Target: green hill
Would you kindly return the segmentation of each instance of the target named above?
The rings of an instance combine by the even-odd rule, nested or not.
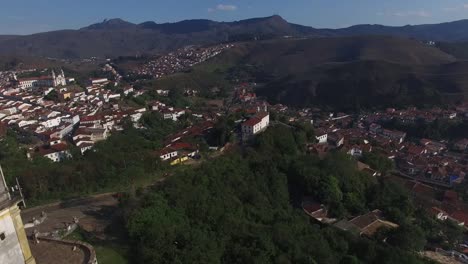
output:
[[[200,76],[215,76],[217,80],[224,78],[233,82],[254,81],[261,83],[257,91],[259,95],[264,96],[272,102],[279,102],[296,106],[309,106],[314,105],[336,107],[347,109],[415,105],[420,106],[445,103],[463,99],[468,89],[468,78],[465,73],[468,68],[468,63],[456,61],[454,57],[434,47],[427,46],[417,41],[394,37],[374,36],[360,36],[358,37],[302,39],[285,39],[243,43],[213,59],[194,68],[191,72],[180,74],[164,79],[164,84],[190,79],[196,80]],[[209,83],[203,83],[200,87],[209,87]],[[198,87],[194,81],[192,85]]]

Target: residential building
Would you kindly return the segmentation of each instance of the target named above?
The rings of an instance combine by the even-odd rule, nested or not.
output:
[[[382,136],[383,136],[392,140],[400,144],[403,142],[406,136],[406,133],[404,132],[392,130],[384,129],[381,132]]]
[[[345,220],[340,221],[335,224],[336,227],[345,231],[354,231],[358,233],[363,236],[372,237],[378,230],[382,228],[386,228],[393,229],[398,227],[398,225],[389,221],[384,220],[382,212],[379,210],[375,210],[364,215],[357,216],[349,221]]]
[[[260,113],[253,117],[248,120],[242,124],[242,132],[243,136],[247,138],[251,136],[255,135],[265,130],[269,125],[270,120],[269,117],[269,113]]]
[[[58,140],[56,141],[51,142],[47,145],[46,145],[39,147],[36,151],[38,154],[53,161],[54,162],[60,162],[66,159],[71,157],[71,153],[70,153],[68,144],[62,141]]]
[[[110,81],[106,78],[93,78],[89,80],[89,84],[93,86],[94,85],[103,85],[108,83]]]
[[[316,136],[315,136],[317,141],[319,144],[323,144],[328,142],[328,134],[325,130],[317,129],[316,132]]]

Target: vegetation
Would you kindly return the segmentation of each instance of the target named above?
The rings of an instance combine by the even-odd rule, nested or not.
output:
[[[14,183],[14,179],[18,177],[27,198],[33,202],[40,202],[46,200],[67,198],[88,193],[110,190],[128,190],[128,186],[137,186],[156,179],[166,172],[168,168],[166,164],[161,162],[156,151],[162,147],[162,140],[169,134],[179,129],[179,124],[163,120],[161,116],[153,113],[147,113],[142,118],[142,125],[148,129],[137,130],[133,128],[131,124],[126,125],[125,131],[115,133],[105,141],[99,142],[94,146],[93,150],[86,153],[83,157],[78,149],[72,149],[73,158],[60,163],[54,163],[45,158],[36,157],[32,160],[27,160],[26,151],[18,142],[19,138],[11,131],[6,138],[0,142],[0,160],[9,183]]]
[[[461,121],[456,121],[445,119],[437,119],[433,122],[427,123],[421,120],[418,120],[414,123],[405,123],[395,120],[388,122],[383,125],[388,128],[406,131],[409,137],[418,138],[428,138],[438,140],[450,140],[464,138],[468,133],[468,123]]]
[[[172,176],[162,187],[142,193],[137,199],[128,198],[123,200],[131,244],[131,255],[136,263],[356,263],[424,263],[411,251],[421,249],[426,239],[425,234],[414,228],[414,208],[406,192],[394,185],[381,182],[358,172],[353,161],[347,156],[336,153],[320,161],[316,156],[304,154],[298,141],[301,130],[293,131],[284,127],[275,127],[267,131],[256,139],[252,147],[237,151],[188,171]],[[343,216],[365,212],[371,209],[382,208],[389,218],[404,226],[390,234],[391,242],[387,243],[360,238],[349,233],[343,233],[331,227],[321,227],[311,222],[302,211],[296,207],[295,200],[302,199],[302,194],[311,195],[328,206],[334,215]],[[411,227],[411,232],[405,231]]]
[[[232,84],[243,82],[258,82],[257,94],[268,98],[270,102],[305,107],[316,105],[323,107],[330,107],[336,110],[355,111],[378,108],[415,106],[420,107],[449,104],[461,101],[466,95],[468,84],[468,78],[463,75],[468,65],[462,62],[453,63],[453,57],[437,49],[412,40],[380,36],[360,36],[362,37],[276,40],[242,43],[212,59],[195,67],[190,71],[163,78],[152,83],[152,87],[170,89],[177,87],[200,90],[205,98],[217,95],[212,92],[213,88],[230,91]]]
[[[380,172],[384,175],[388,172],[392,170],[395,166],[394,162],[383,155],[379,155],[378,153],[372,152],[365,152],[360,160],[364,163],[370,166],[371,168],[376,170]]]
[[[125,253],[128,249],[119,245],[115,245],[115,243],[108,242],[106,241],[102,241],[98,239],[93,237],[88,233],[81,229],[78,229],[64,239],[71,240],[76,240],[85,242],[91,244],[95,250],[98,261],[103,264],[125,264],[129,263],[128,259]]]
[[[57,102],[60,100],[59,95],[59,94],[56,90],[52,90],[52,91],[48,93],[48,94],[44,96],[44,99],[47,100]]]

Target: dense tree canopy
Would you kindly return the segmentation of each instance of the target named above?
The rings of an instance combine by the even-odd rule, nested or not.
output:
[[[341,232],[331,227],[321,227],[312,223],[300,209],[291,205],[292,194],[299,191],[312,195],[332,208],[335,214],[345,215],[368,210],[376,198],[367,198],[380,195],[372,192],[373,188],[391,189],[356,171],[355,163],[345,155],[335,154],[322,161],[314,156],[304,155],[296,141],[296,131],[283,127],[274,127],[257,138],[252,146],[206,163],[195,169],[185,171],[170,178],[165,185],[141,195],[137,201],[128,198],[124,203],[131,209],[126,217],[128,230],[136,263],[378,263],[423,263],[415,255],[391,246],[360,238],[348,233]],[[382,197],[375,202],[380,205],[385,204],[385,199],[397,199]]]

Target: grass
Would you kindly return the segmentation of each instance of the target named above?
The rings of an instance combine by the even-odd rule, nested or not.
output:
[[[101,264],[125,264],[129,263],[126,257],[122,255],[120,250],[117,248],[115,248],[107,246],[95,246],[98,262]]]
[[[129,263],[126,254],[127,250],[124,246],[115,244],[115,243],[108,241],[99,241],[95,239],[88,239],[86,234],[80,228],[76,230],[64,239],[71,240],[76,240],[85,242],[93,246],[96,252],[98,263],[103,264],[125,264]]]

